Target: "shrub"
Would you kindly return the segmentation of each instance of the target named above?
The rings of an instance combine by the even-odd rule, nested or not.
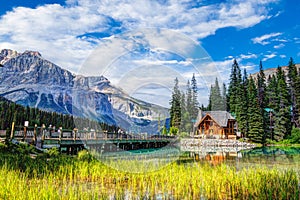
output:
[[[88,152],[90,151],[84,150],[80,151],[78,153],[78,159],[82,161],[85,161],[89,162],[93,160],[93,157],[91,153]]]
[[[300,143],[300,129],[298,128],[293,128],[291,134],[290,138],[289,138],[292,144],[293,143]]]

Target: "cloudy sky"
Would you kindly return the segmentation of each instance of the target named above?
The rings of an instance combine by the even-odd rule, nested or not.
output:
[[[180,76],[184,82],[195,72],[200,88],[205,92],[215,77],[219,77],[222,81],[227,82],[233,58],[237,59],[241,67],[246,67],[249,73],[256,72],[260,60],[262,60],[264,68],[270,68],[288,64],[289,57],[293,57],[296,63],[300,63],[300,4],[298,0],[230,0],[226,1],[216,0],[151,0],[55,0],[35,1],[10,0],[0,4],[0,49],[7,48],[22,52],[26,50],[35,50],[40,52],[45,58],[70,71],[87,75],[95,75],[102,74],[107,76],[117,84],[132,82],[126,91],[140,97],[146,90],[142,91],[137,87],[131,87],[142,81],[132,78],[148,74],[157,78],[153,82],[153,78],[144,84],[148,93],[154,92],[153,88],[150,83],[163,86],[166,90],[170,90],[171,86],[161,80],[157,74],[147,68],[152,68],[173,80],[174,76]],[[205,101],[206,97],[201,100]]]

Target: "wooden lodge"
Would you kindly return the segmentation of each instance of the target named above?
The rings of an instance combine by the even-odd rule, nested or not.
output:
[[[226,111],[205,111],[207,112],[200,111],[198,115],[198,118],[195,124],[195,129],[196,131],[194,137],[198,138],[215,139],[236,139],[236,126],[237,126],[235,118],[228,112]]]

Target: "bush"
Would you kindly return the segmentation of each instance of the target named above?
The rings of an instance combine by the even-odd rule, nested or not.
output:
[[[60,153],[58,149],[59,148],[52,148],[48,150],[47,154],[51,157],[58,157]]]
[[[177,127],[170,127],[170,134],[173,135],[177,135],[179,131]]]
[[[291,136],[289,138],[292,144],[293,142],[295,144],[296,143],[300,143],[300,129],[298,128],[293,128],[291,134]]]
[[[88,152],[90,151],[84,150],[80,151],[78,153],[78,159],[82,161],[85,161],[89,162],[93,160],[93,157],[91,153]]]

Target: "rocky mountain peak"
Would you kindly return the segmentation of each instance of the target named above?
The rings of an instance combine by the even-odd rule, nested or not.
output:
[[[0,75],[0,95],[10,100],[22,105],[27,106],[37,107],[44,110],[51,111],[83,117],[87,117],[99,121],[117,125],[128,130],[139,130],[142,132],[151,132],[155,133],[158,129],[158,123],[151,119],[156,119],[160,116],[168,116],[168,109],[139,100],[133,98],[123,92],[121,88],[112,86],[109,80],[103,76],[89,76],[75,75],[68,71],[43,58],[39,52],[35,51],[26,51],[22,53],[7,49],[4,49],[0,51],[0,62],[3,62]]]
[[[18,52],[10,49],[2,49],[0,52],[0,64],[3,64],[10,59],[15,57],[19,55]]]
[[[37,51],[33,51],[27,50],[23,53],[22,54],[33,56],[37,56],[42,57],[41,53]]]

